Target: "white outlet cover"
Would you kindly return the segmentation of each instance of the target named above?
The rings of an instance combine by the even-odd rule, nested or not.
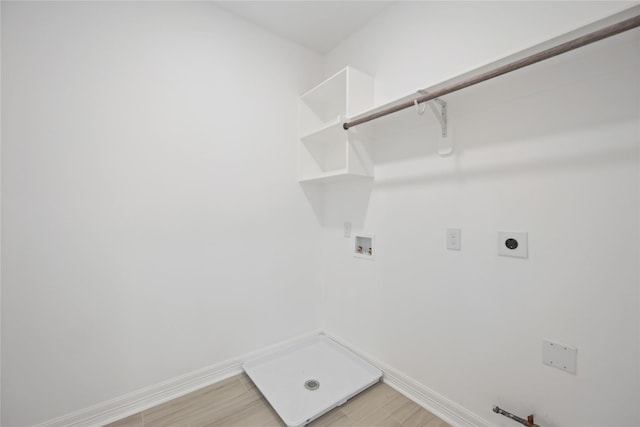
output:
[[[498,255],[515,257],[528,258],[528,232],[497,232],[498,237],[497,241],[498,247]],[[515,245],[513,241],[517,242]]]
[[[543,339],[542,358],[544,364],[550,366],[566,371],[575,375],[577,371],[577,348],[569,346]]]
[[[351,229],[352,225],[351,222],[344,222],[344,237],[346,238],[350,238],[351,236]]]
[[[457,228],[450,228],[446,230],[446,245],[447,249],[454,250],[461,250],[461,230]]]

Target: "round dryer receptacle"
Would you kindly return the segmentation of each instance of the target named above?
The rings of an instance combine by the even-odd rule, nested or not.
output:
[[[510,238],[505,241],[505,246],[509,249],[513,250],[517,248],[518,246],[518,242],[516,239]]]

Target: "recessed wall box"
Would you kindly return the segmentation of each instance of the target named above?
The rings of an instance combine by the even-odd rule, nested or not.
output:
[[[375,258],[375,239],[373,235],[356,235],[354,239],[354,256],[358,258],[369,259],[371,260]]]

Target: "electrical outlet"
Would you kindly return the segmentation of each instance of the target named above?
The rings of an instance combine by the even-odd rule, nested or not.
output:
[[[344,222],[344,228],[343,230],[345,239],[346,238],[350,238],[351,236],[351,222]]]
[[[446,230],[446,245],[447,249],[454,250],[461,250],[461,230],[454,228],[450,228]]]
[[[528,256],[528,233],[524,232],[498,232],[498,237],[497,241],[498,247],[498,254],[504,256],[527,258]]]

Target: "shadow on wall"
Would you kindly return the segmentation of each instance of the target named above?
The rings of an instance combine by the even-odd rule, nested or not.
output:
[[[374,182],[372,179],[359,179],[352,181],[347,181],[325,184],[320,184],[304,183],[300,184],[320,224],[324,227],[342,227],[342,223],[338,224],[333,221],[328,220],[326,198],[326,192],[331,191],[331,207],[339,207],[340,213],[340,217],[347,221],[351,222],[354,229],[359,229],[364,225]]]
[[[434,171],[425,174],[396,176],[391,181],[426,181],[450,179],[459,173],[476,177],[485,173],[491,175],[543,168],[562,167],[567,164],[588,166],[598,162],[623,160],[636,149],[630,144],[621,147],[618,140],[613,144],[603,143],[596,154],[593,149],[586,153],[556,144],[563,144],[562,136],[601,130],[613,124],[638,120],[638,85],[635,77],[640,69],[640,55],[637,49],[637,41],[628,35],[631,40],[608,40],[497,78],[443,97],[447,101],[454,142],[455,169],[441,173]],[[375,166],[383,166],[436,156],[439,125],[429,110],[421,117],[413,107],[363,125],[375,137],[370,146]],[[484,168],[466,169],[462,167],[467,153],[479,157],[482,150],[492,151],[498,145],[512,145],[534,140],[538,145],[535,154],[539,156],[540,145],[556,153],[551,157],[513,163],[509,158],[505,166],[497,155]],[[390,182],[376,170],[376,184]],[[611,81],[630,82],[631,86],[623,84],[612,85]],[[566,155],[557,158],[558,151]]]
[[[343,221],[351,221],[355,230],[365,225],[370,198],[374,188],[437,184],[444,182],[463,183],[470,180],[512,178],[518,175],[637,162],[639,138],[629,139],[630,132],[618,133],[621,125],[637,123],[639,116],[637,75],[640,70],[640,53],[637,49],[637,35],[629,35],[625,38],[604,41],[460,91],[442,98],[448,103],[450,127],[454,149],[452,156],[440,157],[437,153],[441,127],[429,109],[421,116],[413,107],[357,127],[370,136],[367,146],[375,166],[374,181],[342,182],[323,185],[303,184],[303,189],[320,223],[325,227],[340,228]]]
[[[375,186],[379,188],[385,187],[435,184],[448,181],[462,182],[475,180],[483,178],[498,178],[502,176],[511,176],[535,172],[561,170],[569,168],[591,168],[602,164],[625,163],[637,163],[638,150],[635,144],[623,147],[582,154],[573,154],[562,157],[548,157],[524,161],[488,164],[480,167],[461,167],[458,161],[458,166],[454,170],[400,176],[378,180]]]
[[[322,225],[324,224],[324,189],[323,185],[319,184],[305,183],[299,183],[300,186],[308,202],[312,209],[319,224]]]

